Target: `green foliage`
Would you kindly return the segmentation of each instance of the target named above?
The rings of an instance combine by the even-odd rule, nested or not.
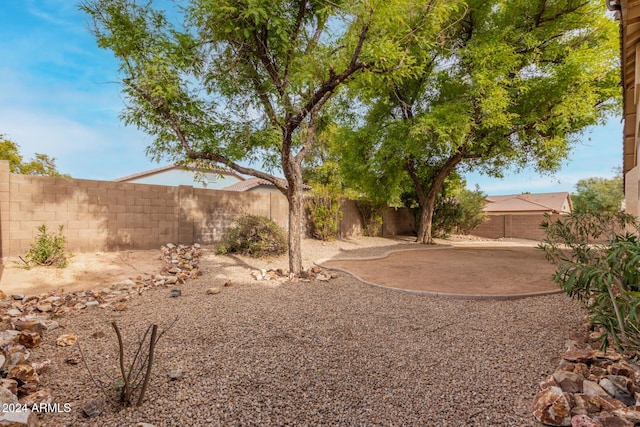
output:
[[[455,198],[449,197],[443,197],[441,196],[437,198],[432,221],[432,232],[435,237],[447,237],[455,230],[456,226],[461,220],[463,213],[462,208]]]
[[[342,214],[341,206],[342,200],[340,196],[326,191],[320,192],[315,191],[315,193],[307,194],[305,198],[305,205],[311,224],[311,234],[315,239],[322,240],[332,240],[338,236],[340,221]]]
[[[541,225],[547,236],[539,247],[544,250],[548,260],[557,263],[558,268],[553,278],[570,296],[582,301],[587,305],[592,325],[602,329],[601,343],[603,350],[612,343],[619,350],[630,355],[637,355],[640,350],[640,336],[638,308],[640,304],[640,245],[638,238],[639,223],[635,217],[622,213],[600,213],[589,212],[573,214],[553,222],[547,217]]]
[[[63,225],[60,225],[57,234],[48,231],[46,225],[43,224],[37,228],[39,233],[35,240],[31,245],[25,257],[28,266],[32,263],[41,266],[54,266],[58,268],[62,268],[67,267],[69,255],[65,249],[66,239],[63,235]]]
[[[461,188],[455,196],[455,198],[459,205],[461,210],[461,214],[456,224],[456,232],[462,234],[469,234],[483,223],[486,219],[486,215],[483,211],[485,204],[485,194],[477,186],[475,190],[470,190],[466,188]]]
[[[615,212],[620,210],[621,204],[624,199],[624,193],[622,172],[620,170],[615,177],[610,179],[598,177],[593,177],[579,180],[576,185],[576,193],[571,193],[571,198],[574,212]]]
[[[363,235],[373,237],[380,236],[382,232],[383,220],[383,216],[388,205],[384,202],[379,201],[377,202],[370,200],[361,199],[356,201],[356,205],[362,217],[363,223],[363,229],[362,231]]]
[[[20,153],[18,144],[6,138],[4,135],[0,134],[0,160],[9,160],[10,172],[20,174],[43,176],[58,176],[71,177],[65,174],[60,174],[57,170],[55,163],[55,158],[52,158],[45,154],[35,153],[35,157],[25,163],[23,157]]]
[[[151,134],[155,141],[146,151],[154,159],[167,158],[176,161],[189,158],[221,163],[239,172],[272,181],[290,200],[291,224],[300,223],[302,193],[301,162],[314,145],[317,120],[330,100],[347,82],[373,74],[387,74],[389,81],[416,73],[416,64],[408,50],[411,40],[424,49],[436,44],[438,34],[448,15],[456,12],[459,0],[379,0],[342,2],[271,0],[234,1],[189,0],[177,5],[175,14],[153,8],[153,2],[139,3],[133,0],[85,0],[79,7],[90,16],[98,45],[113,52],[120,64],[122,89],[127,99],[123,120]],[[300,235],[290,235],[290,269],[301,272]],[[252,162],[261,162],[267,172],[243,166]],[[283,173],[288,185],[283,185],[273,171]]]
[[[254,257],[262,257],[280,255],[287,251],[287,244],[285,231],[272,220],[263,216],[251,215],[243,215],[238,220],[237,225],[227,230],[223,236],[218,252],[223,254],[226,253],[238,253]]]
[[[455,170],[474,170],[498,177],[509,167],[521,168],[531,165],[541,173],[552,172],[558,169],[586,126],[601,123],[610,113],[619,110],[619,42],[618,25],[608,16],[600,1],[546,0],[520,1],[472,0],[467,2],[465,10],[451,16],[439,44],[426,49],[412,44],[409,49],[416,73],[391,81],[384,76],[372,76],[364,88],[356,81],[351,87],[352,113],[344,119],[345,127],[354,129],[345,140],[350,169],[370,187],[381,193],[394,191],[398,184],[397,171],[402,171],[410,177],[423,210],[433,209],[445,177]],[[427,233],[426,224],[422,223],[419,235]]]

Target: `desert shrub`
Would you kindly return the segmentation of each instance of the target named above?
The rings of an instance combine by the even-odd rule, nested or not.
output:
[[[463,215],[463,209],[456,199],[451,197],[438,197],[435,204],[432,222],[432,235],[439,237],[447,237],[454,231],[460,222]]]
[[[327,193],[314,193],[305,196],[305,207],[309,217],[311,225],[311,236],[316,239],[321,240],[330,240],[337,237],[339,230],[340,220],[342,216],[341,203],[341,197]]]
[[[260,257],[278,255],[285,253],[287,249],[287,240],[285,231],[272,220],[263,216],[251,215],[243,215],[238,220],[236,225],[225,232],[218,250],[219,253],[238,253],[255,257]]]
[[[485,195],[477,188],[474,190],[469,190],[463,187],[455,197],[459,205],[461,210],[456,227],[457,233],[464,234],[469,234],[483,223],[486,219],[486,215],[483,211],[485,204]]]
[[[568,215],[552,222],[548,214],[541,225],[546,235],[544,240],[539,246],[545,253],[547,259],[556,263],[558,267],[553,278],[570,296],[585,303],[589,311],[591,326],[602,331],[600,338],[603,350],[612,343],[619,351],[636,356],[640,350],[640,316],[637,309],[640,304],[640,243],[638,239],[638,222],[633,216],[622,213],[599,213],[589,212]]]
[[[32,264],[31,263],[42,266],[55,266],[59,268],[67,267],[69,255],[65,249],[66,239],[63,235],[63,225],[59,225],[58,234],[48,231],[45,224],[38,227],[39,233],[34,242],[32,242],[28,251],[24,258],[28,267]]]
[[[383,216],[388,204],[384,202],[378,202],[366,200],[359,200],[355,202],[363,220],[363,235],[373,237],[378,236],[381,234],[383,223]]]

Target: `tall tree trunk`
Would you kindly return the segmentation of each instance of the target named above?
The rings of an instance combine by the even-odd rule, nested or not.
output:
[[[289,206],[289,246],[288,250],[289,258],[289,272],[299,276],[303,272],[301,249],[301,241],[302,221],[304,194],[301,165],[302,155],[298,158],[290,153],[291,141],[291,133],[289,132],[284,135],[282,158],[283,171],[287,182],[287,190],[285,194],[287,198]]]
[[[301,241],[303,204],[304,195],[301,180],[300,178],[300,185],[291,186],[292,182],[289,182],[289,192],[288,196],[289,210],[289,245],[288,249],[289,259],[289,271],[298,276],[302,271]]]
[[[430,184],[428,192],[425,192],[423,185],[412,159],[407,159],[406,164],[407,170],[414,184],[421,207],[420,220],[416,242],[423,244],[434,244],[432,233],[432,223],[436,200],[439,193],[446,179],[464,157],[463,151],[459,151],[447,159],[447,160],[441,168],[437,170]]]

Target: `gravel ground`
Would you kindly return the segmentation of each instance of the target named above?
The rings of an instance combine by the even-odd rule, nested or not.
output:
[[[562,294],[511,301],[467,301],[421,296],[364,285],[343,274],[327,283],[286,283],[279,285],[251,280],[247,267],[286,267],[286,258],[257,261],[245,258],[206,255],[201,264],[206,272],[201,279],[182,284],[182,297],[170,299],[168,288],[155,288],[131,299],[125,312],[96,309],[58,319],[63,328],[46,334],[43,344],[32,352],[32,359],[52,358],[52,368],[40,378],[43,387],[51,390],[55,403],[71,403],[72,412],[39,414],[43,426],[132,426],[141,421],[159,426],[310,425],[537,426],[530,409],[539,383],[555,369],[570,331],[579,328],[585,313],[579,305]],[[159,342],[151,381],[144,405],[117,412],[108,407],[97,419],[82,418],[81,409],[88,400],[102,397],[82,365],[65,365],[64,358],[78,351],[75,347],[56,347],[55,338],[62,333],[76,333],[94,374],[109,373],[115,381],[117,370],[117,345],[109,321],[117,320],[129,344],[152,322],[166,326],[177,314],[180,318]],[[304,241],[305,267],[310,260],[335,255],[372,256],[393,248],[415,245],[399,240],[364,238],[358,240],[326,243]],[[233,284],[216,295],[206,295],[207,288],[221,285],[230,278]],[[178,368],[185,372],[182,380],[170,381],[167,373]],[[103,338],[91,337],[101,330]]]

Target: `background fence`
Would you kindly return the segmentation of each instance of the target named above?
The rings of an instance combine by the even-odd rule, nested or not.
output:
[[[9,173],[9,161],[0,161],[0,259],[25,254],[37,233],[37,227],[44,224],[54,232],[62,224],[70,252],[109,251],[132,249],[154,249],[168,242],[187,244],[195,243],[210,244],[217,242],[225,231],[241,214],[254,214],[268,217],[288,229],[288,203],[284,195],[244,192],[235,192],[194,188],[190,186],[177,187],[104,181],[22,175]],[[414,216],[408,209],[388,209],[384,217],[383,235],[410,234],[414,231]],[[346,201],[340,229],[341,238],[361,234],[362,225],[361,217],[353,201]]]

